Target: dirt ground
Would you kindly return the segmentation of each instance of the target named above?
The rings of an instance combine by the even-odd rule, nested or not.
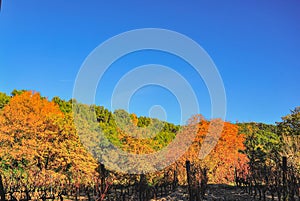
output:
[[[233,186],[225,185],[221,184],[215,185],[209,185],[204,201],[255,201],[259,199],[255,199],[247,193],[241,188]],[[186,190],[179,187],[177,191],[166,197],[160,198],[161,199],[151,200],[154,201],[188,201],[188,195],[186,192]]]

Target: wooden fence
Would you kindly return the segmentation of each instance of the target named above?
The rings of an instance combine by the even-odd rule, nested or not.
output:
[[[109,181],[112,173],[105,169],[104,165],[100,165],[99,172],[101,176],[98,184],[91,186],[85,186],[81,185],[75,186],[69,185],[58,188],[54,187],[48,187],[12,186],[6,188],[4,187],[0,176],[0,201],[5,201],[9,200],[14,201],[43,200],[43,201],[50,200],[58,200],[62,201],[66,198],[69,200],[108,201],[127,201],[132,200],[141,201],[145,201],[170,195],[177,190],[178,184],[177,171],[170,169],[165,171],[160,179],[155,184],[147,182],[146,175],[140,175],[126,176],[126,184],[118,182],[118,178],[113,181]],[[186,166],[187,186],[183,186],[189,196],[189,201],[199,201],[203,200],[207,186],[207,170],[203,169],[196,165],[186,161]],[[119,178],[124,180],[121,175]]]
[[[287,201],[291,201],[300,200],[300,175],[298,171],[292,166],[287,166],[287,157],[282,157],[282,161],[274,166],[265,166],[258,168],[253,168],[247,176],[240,176],[244,173],[236,173],[236,182],[237,186],[241,186],[243,188],[256,199],[266,201],[268,196],[272,200]]]

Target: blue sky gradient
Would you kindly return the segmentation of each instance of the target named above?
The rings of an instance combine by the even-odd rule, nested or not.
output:
[[[9,93],[14,89],[33,89],[50,98],[57,96],[67,100],[71,98],[74,82],[81,65],[90,52],[100,44],[111,37],[129,30],[143,28],[158,28],[169,29],[186,35],[201,45],[208,53],[214,61],[223,79],[227,97],[227,120],[234,122],[244,122],[253,121],[269,123],[280,121],[280,117],[287,114],[289,110],[300,105],[300,61],[300,1],[296,0],[279,1],[239,0],[218,1],[214,0],[206,1],[182,1],[176,0],[156,1],[81,1],[77,0],[71,1],[54,0],[50,1],[28,0],[3,0],[0,16],[0,91]],[[119,78],[132,68],[143,64],[156,63],[172,67],[187,78],[191,83],[200,101],[200,112],[209,119],[211,109],[209,96],[206,87],[201,79],[197,78],[185,62],[171,55],[150,51],[131,54],[115,62],[101,82],[97,92],[96,103],[109,108],[111,91]],[[148,115],[151,105],[161,104],[165,109],[168,121],[178,123],[178,104],[171,93],[162,89],[152,89],[146,88],[138,91],[132,100],[130,112],[134,112],[140,115]]]

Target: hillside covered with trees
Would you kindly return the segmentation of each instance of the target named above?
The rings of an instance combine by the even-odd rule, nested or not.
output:
[[[297,174],[300,169],[300,108],[296,108],[275,125],[269,125],[262,123],[237,123],[223,122],[223,127],[220,137],[212,151],[203,159],[199,159],[199,151],[211,124],[218,120],[208,120],[199,114],[191,117],[190,121],[196,126],[196,130],[190,130],[187,124],[181,126],[151,118],[129,113],[123,110],[110,111],[102,106],[77,103],[75,109],[73,104],[76,100],[65,101],[55,96],[51,101],[36,92],[21,90],[15,90],[9,95],[0,92],[0,193],[2,200],[7,197],[18,199],[40,198],[47,196],[50,192],[61,199],[72,192],[75,197],[80,188],[88,192],[96,186],[102,186],[99,192],[92,192],[102,198],[105,193],[105,186],[126,182],[127,175],[116,172],[106,173],[99,162],[109,160],[98,152],[98,143],[102,143],[101,149],[110,143],[127,153],[140,154],[150,154],[161,150],[169,145],[179,135],[184,138],[190,132],[196,132],[188,149],[173,163],[162,170],[145,175],[145,182],[150,185],[156,185],[167,171],[174,172],[173,177],[180,185],[187,185],[189,181],[186,175],[186,161],[188,161],[206,177],[201,179],[207,183],[226,184],[234,184],[238,180],[245,183],[248,179],[253,179],[261,185],[275,184],[276,180],[272,181],[276,175],[276,171],[282,167],[275,168],[281,163],[282,156],[287,157],[288,166],[293,168],[293,174]],[[94,111],[96,125],[93,131],[86,128],[88,116],[78,116],[74,121],[74,111]],[[109,157],[116,157],[119,163],[134,164],[135,161],[123,161],[111,152]],[[97,129],[101,129],[106,138],[97,136]],[[123,128],[123,124],[133,124],[130,128]],[[137,175],[130,175],[140,181],[143,180]],[[142,129],[154,125],[150,131]],[[152,164],[145,164],[151,169]],[[82,127],[76,128],[76,123]],[[116,118],[121,118],[117,123]],[[170,156],[176,153],[169,153]],[[270,176],[266,179],[266,175]]]

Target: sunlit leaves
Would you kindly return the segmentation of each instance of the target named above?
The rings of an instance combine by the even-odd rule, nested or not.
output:
[[[208,121],[200,116],[200,120],[198,126],[198,131],[196,136],[192,145],[186,153],[182,160],[188,159],[194,163],[198,163],[202,167],[208,168],[209,172],[208,171],[209,180],[210,182],[219,183],[229,183],[234,181],[234,169],[247,169],[247,164],[248,160],[246,155],[240,152],[245,149],[244,142],[246,137],[242,134],[239,134],[238,130],[238,126],[224,121],[220,136],[216,136],[219,130],[219,126],[216,128],[209,128],[220,124],[216,122],[221,122],[221,120],[214,120]],[[204,145],[204,140],[206,144],[207,143],[217,143],[212,148],[211,152],[203,159],[199,159],[199,153]],[[206,139],[209,132],[213,132],[208,136],[212,139]]]
[[[280,150],[282,155],[288,157],[288,159],[293,166],[298,168],[299,171],[300,169],[300,107],[296,107],[295,109],[291,111],[291,113],[283,117],[282,118],[282,122],[277,123],[278,127],[278,133],[281,138],[282,142],[281,146],[281,150]]]
[[[49,175],[52,181],[64,181],[68,180],[72,182],[89,182],[94,176],[97,165],[95,161],[86,151],[82,146],[78,138],[73,122],[72,115],[64,114],[56,104],[40,96],[40,94],[28,91],[22,91],[22,93],[16,93],[7,105],[3,109],[0,114],[0,145],[1,149],[0,156],[0,163],[3,168],[0,170],[12,174],[12,171],[19,170],[22,172],[22,176],[24,183],[32,185],[47,185]],[[37,181],[42,184],[36,184]]]
[[[10,100],[10,96],[9,96],[4,93],[0,92],[0,110],[6,105],[8,104]]]

